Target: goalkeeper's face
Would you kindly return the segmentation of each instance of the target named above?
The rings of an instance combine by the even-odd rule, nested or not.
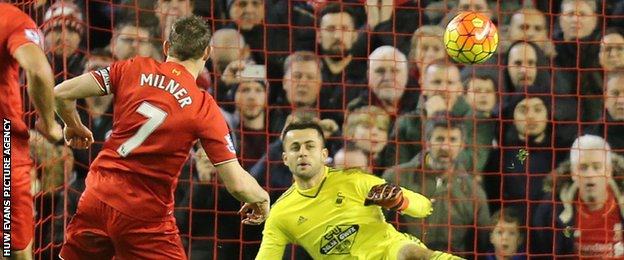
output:
[[[283,140],[284,144],[284,152],[282,155],[284,163],[294,175],[296,181],[308,181],[323,174],[323,165],[328,156],[328,151],[324,146],[323,140],[317,131],[313,129],[301,129],[288,131]]]

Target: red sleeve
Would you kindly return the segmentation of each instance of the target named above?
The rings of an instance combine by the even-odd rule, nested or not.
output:
[[[24,14],[23,16],[19,17],[17,23],[21,24],[16,27],[8,38],[7,47],[12,56],[18,48],[24,44],[29,43],[33,43],[41,47],[42,42],[41,39],[43,38],[35,23],[28,16]],[[20,23],[19,20],[23,21]]]
[[[199,132],[200,140],[203,147],[210,160],[215,166],[230,161],[237,159],[234,144],[227,125],[214,99],[208,97],[209,101],[207,116],[200,121],[206,123],[200,123],[199,126],[200,127]]]
[[[126,68],[130,60],[123,60],[125,61],[116,62],[105,68],[99,69],[100,70],[91,71],[90,74],[97,82],[101,90],[106,94],[115,94],[117,89],[118,83]]]

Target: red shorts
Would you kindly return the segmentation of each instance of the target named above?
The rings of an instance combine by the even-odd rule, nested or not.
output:
[[[19,166],[12,169],[11,178],[11,240],[12,244],[11,247],[15,250],[24,250],[30,243],[33,237],[33,200],[31,192],[31,181],[30,170],[33,168],[29,165],[25,165],[23,166]]]
[[[82,195],[79,202],[77,212],[69,224],[66,231],[66,241],[61,249],[60,257],[65,260],[86,259],[90,260],[103,259],[110,260],[114,255],[116,260],[135,259],[187,259],[178,232],[175,220],[173,216],[162,222],[145,222],[126,215],[114,209],[98,199],[87,190]],[[140,205],[136,205],[139,210]]]

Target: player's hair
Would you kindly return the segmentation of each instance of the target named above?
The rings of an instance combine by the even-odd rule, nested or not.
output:
[[[329,14],[347,13],[350,16],[353,23],[354,29],[357,29],[359,26],[359,21],[357,20],[357,16],[355,12],[351,6],[340,4],[332,3],[324,7],[318,15],[317,24],[318,27],[320,28],[322,18],[326,15]]]
[[[209,45],[211,38],[211,31],[207,23],[200,17],[192,15],[192,16],[181,18],[175,21],[172,27],[172,31],[169,37],[170,46],[167,55],[182,60],[197,59],[201,58],[205,50]]]
[[[287,77],[293,63],[300,62],[315,62],[316,65],[318,69],[319,77],[320,75],[320,63],[318,58],[313,52],[309,51],[296,51],[291,54],[285,59],[283,68],[284,72],[284,77]]]
[[[507,223],[516,223],[520,236],[520,241],[524,240],[525,234],[523,231],[522,227],[525,226],[525,221],[523,215],[514,208],[508,207],[497,210],[490,218],[490,226],[492,226],[491,233],[496,226],[501,220]]]
[[[462,121],[455,119],[446,119],[447,116],[445,112],[440,112],[432,115],[432,117],[427,119],[425,125],[424,130],[425,138],[426,142],[430,142],[433,132],[436,128],[441,127],[447,129],[460,129],[462,138],[462,143],[465,139],[465,129]]]
[[[580,158],[580,151],[585,150],[604,151],[605,153],[607,166],[612,164],[612,155],[610,146],[606,140],[599,136],[586,134],[579,137],[575,140],[571,147],[570,154],[570,161],[572,169],[577,168]]]
[[[363,106],[365,107],[360,107],[352,111],[348,112],[345,123],[344,128],[346,135],[350,136],[355,130],[358,125],[364,125],[368,128],[373,126],[378,127],[386,131],[387,131],[390,125],[390,118],[386,111],[380,107],[374,106]]]
[[[561,7],[563,7],[563,5],[571,2],[575,4],[577,4],[577,2],[583,2],[587,4],[591,8],[594,13],[596,13],[598,9],[598,5],[596,1],[597,0],[563,0],[561,3]]]
[[[416,54],[417,49],[416,47],[422,37],[434,37],[440,41],[444,46],[443,42],[444,28],[440,26],[436,25],[424,25],[415,30],[412,36],[410,44],[410,49],[408,55],[409,60],[412,60]],[[412,64],[410,65],[414,66],[417,64]]]
[[[497,86],[496,81],[492,76],[488,75],[471,75],[471,76],[467,78],[462,82],[464,87],[464,91],[468,91],[469,87],[469,84],[472,80],[477,79],[483,80],[490,81],[493,83],[494,91],[498,90],[497,89]]]
[[[286,136],[289,131],[298,130],[302,130],[311,129],[316,130],[316,131],[321,138],[323,146],[325,142],[325,137],[323,133],[322,127],[317,123],[313,121],[309,121],[305,120],[307,121],[298,121],[290,123],[290,124],[283,130],[281,138],[283,142],[284,141]]]

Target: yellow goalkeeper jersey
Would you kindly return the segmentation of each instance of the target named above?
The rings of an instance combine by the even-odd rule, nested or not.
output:
[[[419,243],[424,247],[420,241],[414,237],[399,232],[391,225],[387,223],[380,207],[375,205],[364,206],[365,199],[372,186],[385,183],[383,179],[356,169],[338,170],[325,167],[324,176],[319,185],[307,190],[301,190],[296,183],[279,198],[274,204],[265,225],[261,246],[256,259],[263,260],[282,259],[285,248],[289,243],[300,245],[315,259],[395,259],[399,249],[406,243]],[[431,202],[425,197],[417,193],[403,189],[404,196],[410,200],[409,206],[403,213],[415,217],[425,217],[431,213]]]

